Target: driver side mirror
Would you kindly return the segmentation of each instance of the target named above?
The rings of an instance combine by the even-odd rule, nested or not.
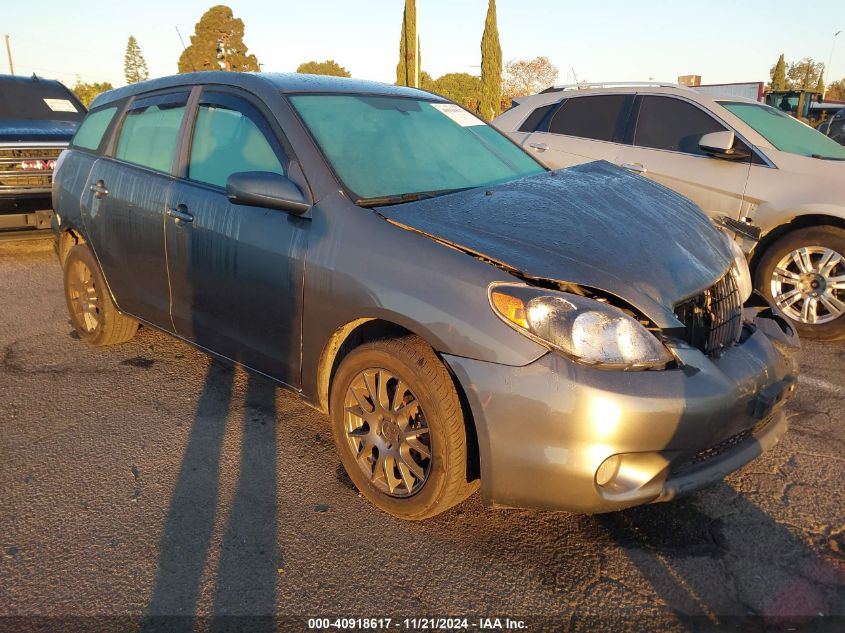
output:
[[[227,198],[234,204],[276,209],[282,210],[297,215],[302,215],[310,209],[311,205],[294,182],[285,176],[276,173],[252,171],[235,173],[229,176],[226,185]]]
[[[743,148],[735,148],[735,135],[733,131],[729,130],[722,130],[724,131],[713,132],[703,135],[699,142],[700,149],[711,156],[728,160],[739,160],[748,158],[751,154]]]

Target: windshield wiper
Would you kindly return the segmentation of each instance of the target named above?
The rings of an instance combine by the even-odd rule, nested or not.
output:
[[[823,160],[844,161],[845,161],[845,158],[839,157],[835,157],[827,156],[816,154],[811,154],[810,157]]]
[[[457,188],[417,192],[375,197],[367,198],[362,198],[355,201],[356,205],[364,207],[386,206],[436,197],[469,189],[473,187],[464,187],[462,188]]]

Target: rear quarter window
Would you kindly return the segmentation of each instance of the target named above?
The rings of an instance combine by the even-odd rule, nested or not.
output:
[[[117,111],[117,107],[113,106],[94,111],[89,113],[78,129],[71,142],[71,147],[97,151],[105,133],[113,119]]]
[[[533,132],[537,130],[538,126],[542,123],[546,116],[559,103],[553,103],[548,105],[542,106],[537,108],[532,111],[519,128],[518,131],[523,132]]]

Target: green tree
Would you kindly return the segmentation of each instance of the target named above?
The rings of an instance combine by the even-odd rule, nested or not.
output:
[[[816,92],[822,95],[824,95],[825,91],[825,86],[823,78],[823,73],[819,75],[819,76],[815,89]]]
[[[831,82],[827,87],[827,91],[824,97],[829,100],[845,100],[845,78]]]
[[[311,61],[300,64],[296,71],[297,73],[323,75],[343,77],[351,77],[350,72],[346,69],[338,64],[333,60],[328,60],[323,62]]]
[[[479,113],[483,118],[490,120],[500,113],[501,109],[502,83],[502,56],[497,25],[495,0],[489,0],[484,30],[481,42],[481,85],[479,109]]]
[[[75,83],[71,89],[78,99],[87,107],[89,107],[94,98],[99,94],[106,91],[112,90],[113,86],[109,82],[93,83],[85,83],[78,76]]]
[[[132,84],[147,80],[149,78],[149,74],[145,60],[137,41],[133,35],[129,35],[124,60],[124,71],[127,84]]]
[[[234,17],[231,8],[217,4],[204,13],[195,27],[195,33],[191,37],[191,43],[182,53],[178,62],[178,69],[180,73],[209,70],[258,71],[259,65],[255,55],[248,54],[248,49],[243,40],[244,34],[244,25],[242,20]]]
[[[787,89],[798,90],[814,90],[821,75],[824,69],[824,64],[820,62],[815,62],[812,58],[806,57],[797,62],[790,63],[787,70]]]
[[[770,72],[771,80],[771,89],[774,91],[782,91],[787,89],[786,76],[786,66],[783,53],[781,54],[775,66],[773,66]]]
[[[479,77],[466,73],[447,73],[434,81],[431,90],[473,111],[477,111],[479,103],[481,82]]]
[[[421,67],[421,56],[419,51],[416,24],[416,13],[415,0],[405,0],[405,6],[403,14],[402,31],[400,41],[400,47],[399,62],[397,66],[397,85],[414,86],[417,72],[417,68]]]

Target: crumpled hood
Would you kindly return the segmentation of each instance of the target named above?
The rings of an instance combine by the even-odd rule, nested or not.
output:
[[[69,142],[80,123],[72,121],[44,120],[0,119],[0,142],[50,142],[65,143]]]
[[[680,326],[673,312],[674,305],[713,284],[729,268],[732,258],[726,239],[694,203],[667,188],[601,160],[486,188],[473,189],[440,197],[378,208],[377,212],[395,224],[471,251],[532,277],[573,283],[609,292],[636,306],[662,329]]]

